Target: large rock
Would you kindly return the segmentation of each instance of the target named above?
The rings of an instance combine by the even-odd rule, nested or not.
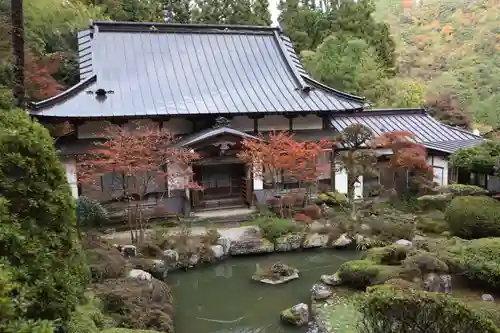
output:
[[[226,237],[221,237],[217,240],[217,244],[221,246],[222,246],[224,252],[224,256],[228,256],[229,254],[230,249],[231,245],[231,239],[230,239]]]
[[[313,248],[326,247],[326,246],[328,242],[328,235],[326,234],[322,234],[315,233],[311,234],[307,234],[305,238],[303,244],[303,248]]]
[[[321,275],[320,279],[322,283],[323,283],[330,286],[337,286],[341,284],[341,280],[337,273],[336,273],[332,275]]]
[[[489,302],[494,302],[494,297],[490,294],[483,294],[481,297],[482,301]]]
[[[447,293],[451,293],[451,287],[452,289],[451,280],[451,276],[448,274],[442,274],[430,273],[425,275],[423,279],[424,283],[424,287],[426,291],[432,292]]]
[[[275,251],[278,252],[287,252],[299,249],[301,247],[302,239],[303,238],[301,234],[299,234],[293,233],[295,234],[291,234],[285,235],[276,239],[275,246]]]
[[[152,276],[151,274],[145,271],[138,269],[133,269],[129,271],[127,275],[128,278],[136,279],[142,281],[151,281],[153,277]]]
[[[281,263],[282,262],[277,262],[270,267],[262,271],[258,266],[256,274],[252,276],[252,279],[263,283],[275,285],[285,283],[295,279],[299,278],[299,270],[293,268]]]
[[[189,266],[193,267],[199,264],[200,262],[200,255],[196,253],[194,254],[192,254],[188,261],[189,265]]]
[[[413,245],[411,241],[404,239],[400,239],[398,240],[393,244],[407,246],[411,247]]]
[[[266,239],[253,237],[247,237],[249,238],[244,238],[237,240],[231,242],[230,250],[230,254],[234,256],[238,255],[253,254],[267,253],[274,252],[274,246],[271,242]]]
[[[352,243],[354,241],[350,238],[349,238],[347,233],[343,233],[338,239],[333,242],[333,247],[340,248],[346,247]]]
[[[322,284],[314,284],[311,289],[311,297],[315,300],[322,300],[327,298],[331,296],[332,295],[332,291],[326,285]]]
[[[309,310],[308,305],[304,303],[299,304],[295,305],[291,308],[285,310],[281,312],[281,316],[282,321],[298,326],[302,326],[307,324],[309,319]]]
[[[221,245],[212,245],[211,248],[212,251],[215,259],[221,259],[225,256],[225,252],[223,246]]]
[[[137,256],[137,249],[135,245],[125,245],[121,247],[121,251],[124,256],[128,258]]]

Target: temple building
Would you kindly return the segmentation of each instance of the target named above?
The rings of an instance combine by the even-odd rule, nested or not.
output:
[[[89,150],[93,142],[103,136],[103,129],[107,122],[124,126],[136,126],[140,124],[153,124],[181,137],[179,143],[200,153],[203,157],[193,165],[194,180],[206,188],[201,196],[186,195],[182,181],[158,187],[147,196],[154,205],[162,201],[167,205],[169,212],[184,212],[198,209],[249,204],[262,199],[266,184],[236,157],[243,138],[253,138],[259,133],[284,130],[293,131],[298,139],[314,140],[323,138],[332,139],[350,124],[363,123],[376,134],[398,130],[409,131],[416,135],[416,140],[426,146],[437,184],[447,184],[453,176],[448,167],[447,156],[460,148],[477,144],[483,140],[480,136],[442,124],[428,115],[423,109],[366,110],[367,104],[364,98],[336,90],[315,80],[305,71],[290,41],[278,27],[138,23],[124,22],[92,22],[89,28],[78,34],[80,82],[57,96],[30,105],[30,113],[42,123],[51,124],[69,122],[75,129],[72,134],[58,139],[56,144],[74,196],[85,195],[106,202],[113,198],[113,175],[103,177],[100,186],[87,187],[77,185],[74,157]],[[346,171],[331,169],[320,177],[320,183],[342,192],[348,191]],[[362,197],[364,186],[362,180],[356,190],[356,197]],[[285,178],[281,180],[284,188],[293,187]],[[328,158],[330,163],[334,157],[331,153]]]

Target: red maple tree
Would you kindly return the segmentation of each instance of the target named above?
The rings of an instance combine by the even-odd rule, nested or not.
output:
[[[336,143],[322,138],[319,142],[311,141],[296,141],[293,134],[282,130],[282,132],[271,132],[266,139],[261,133],[258,140],[252,139],[244,139],[242,142],[243,149],[237,156],[247,164],[252,166],[254,171],[254,176],[260,177],[269,176],[275,194],[278,194],[278,180],[280,176],[289,177],[297,181],[301,187],[303,185],[309,189],[317,182],[319,176],[324,173],[327,168],[327,161],[321,158],[326,155],[325,150],[330,148]]]
[[[57,81],[53,76],[59,69],[66,56],[63,52],[58,52],[43,56],[38,56],[31,52],[26,50],[25,61],[25,78],[27,95],[33,100],[41,100],[52,97],[64,91],[65,87],[59,83]]]
[[[397,174],[401,175],[402,170],[404,174],[413,175],[408,179],[420,189],[432,187],[433,183],[433,172],[432,168],[427,161],[427,150],[424,146],[415,142],[415,135],[406,131],[392,131],[394,132],[384,133],[373,140],[373,143],[376,148],[381,148],[390,149],[392,152],[385,167],[392,172],[393,182],[393,189],[395,189]]]
[[[113,187],[110,191],[120,191],[120,199],[128,203],[127,207],[128,219],[132,241],[142,241],[147,220],[144,213],[143,200],[148,193],[166,192],[167,188],[166,184],[172,184],[182,178],[184,187],[196,187],[197,185],[190,182],[192,174],[191,165],[193,161],[199,158],[198,154],[191,150],[173,145],[177,140],[171,133],[152,125],[135,126],[135,128],[109,124],[104,131],[104,141],[98,141],[94,143],[95,147],[85,154],[79,157],[77,165],[77,173],[79,184],[94,184],[101,181],[101,177],[107,174],[111,174],[117,178],[118,189]],[[137,229],[134,234],[132,229]]]

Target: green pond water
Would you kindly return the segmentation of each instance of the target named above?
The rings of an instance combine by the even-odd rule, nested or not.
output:
[[[321,274],[333,274],[343,262],[359,258],[359,253],[352,251],[318,250],[309,251],[234,258],[221,263],[192,269],[186,272],[173,272],[166,280],[172,288],[175,300],[175,317],[176,333],[292,333],[306,332],[307,328],[299,329],[280,323],[279,315],[282,310],[302,302],[309,304],[310,289],[313,284],[318,282]],[[300,270],[300,278],[281,285],[266,285],[250,279],[258,267],[264,268],[278,261]]]

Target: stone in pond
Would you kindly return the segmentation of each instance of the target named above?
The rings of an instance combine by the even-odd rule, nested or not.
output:
[[[152,279],[152,275],[149,273],[145,271],[137,269],[131,269],[128,274],[128,278],[136,279],[142,281],[151,281]]]
[[[274,246],[271,242],[266,239],[261,238],[252,236],[248,236],[250,237],[245,237],[241,239],[237,240],[231,242],[230,250],[230,254],[234,255],[257,254],[274,252]]]
[[[313,299],[316,300],[322,300],[327,298],[331,296],[332,294],[331,290],[325,285],[323,284],[314,284],[311,289],[311,294]]]
[[[317,233],[312,233],[314,234],[310,234],[306,235],[303,245],[303,248],[315,248],[324,247],[327,245],[328,239],[328,235],[324,235]]]
[[[336,272],[335,274],[331,275],[323,275],[320,277],[320,281],[325,284],[331,286],[337,286],[341,284],[341,282],[340,278]]]
[[[400,239],[398,240],[393,244],[407,246],[411,247],[413,245],[411,241],[403,239]]]
[[[299,271],[296,269],[288,266],[279,262],[277,262],[268,268],[262,271],[259,268],[256,273],[252,278],[254,280],[259,281],[263,283],[270,284],[279,284],[283,283],[299,278]]]
[[[483,294],[481,297],[482,300],[488,302],[494,302],[494,297],[490,294]]]
[[[179,255],[177,251],[176,250],[168,249],[163,252],[163,254],[166,264],[176,264],[179,259]]]
[[[304,303],[299,304],[295,305],[291,308],[282,311],[280,316],[282,321],[298,326],[302,326],[307,324],[309,319],[309,310],[308,305]]]
[[[212,244],[211,249],[214,255],[215,259],[220,259],[224,257],[225,255],[225,253],[222,245],[213,245]]]
[[[343,233],[333,244],[333,247],[341,248],[350,245],[353,241],[352,239],[348,237],[347,233]]]
[[[441,274],[441,275],[434,273],[430,273],[425,275],[423,279],[424,283],[425,290],[431,292],[447,293],[451,293],[451,276],[448,274]]]

